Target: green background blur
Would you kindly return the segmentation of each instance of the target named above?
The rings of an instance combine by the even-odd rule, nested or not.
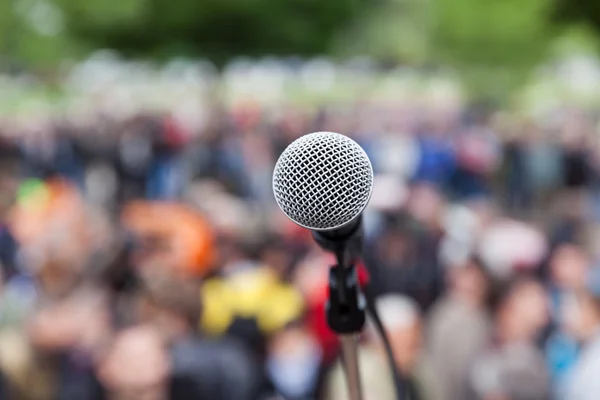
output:
[[[600,5],[592,0],[333,0],[0,0],[0,70],[32,70],[49,78],[66,62],[77,61],[96,49],[115,49],[125,56],[136,59],[166,60],[174,56],[204,57],[221,67],[234,57],[281,56],[293,55],[303,57],[321,55],[342,59],[354,56],[368,56],[384,65],[407,65],[421,68],[454,67],[473,96],[504,96],[524,81],[534,66],[573,51],[596,52],[600,48],[597,33],[600,22]]]

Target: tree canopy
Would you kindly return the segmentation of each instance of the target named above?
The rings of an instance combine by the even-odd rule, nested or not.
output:
[[[67,28],[73,35],[95,47],[115,48],[133,56],[148,55],[162,57],[172,53],[207,57],[220,62],[237,55],[290,54],[307,55],[327,52],[331,37],[350,20],[357,18],[365,5],[363,0],[334,0],[330,1],[314,0],[204,0],[200,1],[178,0],[121,0],[112,2],[99,0],[80,1],[70,0],[57,0],[66,16]]]
[[[220,65],[237,56],[289,55],[306,56],[329,54],[335,56],[369,55],[376,59],[414,65],[444,65],[453,67],[469,79],[475,91],[483,80],[488,88],[493,81],[499,90],[515,83],[533,66],[546,56],[551,43],[565,26],[583,21],[593,27],[600,27],[600,5],[593,0],[504,0],[500,1],[458,0],[156,0],[0,0],[0,54],[29,65],[48,65],[68,57],[79,57],[94,49],[112,48],[130,57],[164,59],[175,56],[205,57]]]

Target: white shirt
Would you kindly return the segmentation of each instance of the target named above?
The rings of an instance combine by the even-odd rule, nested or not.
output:
[[[597,334],[595,338],[585,347],[581,357],[575,366],[571,376],[571,379],[568,385],[565,400],[598,400],[600,397],[600,334]]]

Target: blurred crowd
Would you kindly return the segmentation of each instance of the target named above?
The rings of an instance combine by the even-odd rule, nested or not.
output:
[[[576,109],[558,108],[539,120],[525,119],[484,104],[466,106],[388,102],[347,102],[318,107],[283,105],[267,107],[252,103],[213,107],[202,129],[191,129],[168,114],[139,114],[125,120],[98,113],[79,121],[51,117],[29,125],[0,124],[0,222],[0,399],[49,399],[341,400],[347,397],[337,338],[326,326],[327,270],[334,260],[314,244],[309,232],[289,222],[274,202],[271,186],[272,170],[279,154],[293,139],[315,130],[346,133],[362,145],[370,157],[376,174],[372,200],[364,215],[366,238],[363,262],[394,352],[396,366],[408,379],[406,388],[411,400],[596,400],[600,391],[600,236],[600,149],[595,115]],[[386,362],[384,346],[368,322],[359,346],[365,400],[395,400],[394,377]]]

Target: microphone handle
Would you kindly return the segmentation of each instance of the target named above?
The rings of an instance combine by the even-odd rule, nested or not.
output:
[[[343,267],[348,267],[358,259],[362,253],[363,241],[364,236],[362,226],[362,215],[360,215],[348,224],[340,228],[329,231],[312,231],[313,238],[321,248],[335,254],[339,265]]]

